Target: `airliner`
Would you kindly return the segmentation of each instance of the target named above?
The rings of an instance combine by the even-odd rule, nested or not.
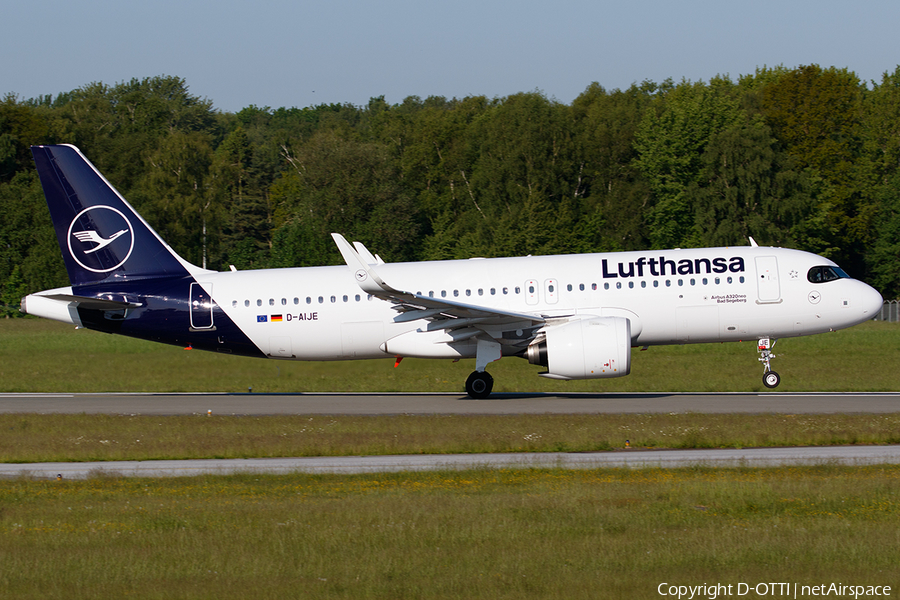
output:
[[[332,234],[346,265],[216,272],[195,266],[177,255],[74,145],[48,145],[31,147],[71,285],[27,295],[20,304],[23,312],[94,330],[215,352],[272,359],[312,361],[393,358],[475,359],[475,368],[464,385],[469,397],[488,398],[494,382],[486,367],[503,357],[516,356],[547,369],[539,375],[560,380],[613,378],[631,373],[631,348],[661,345],[756,340],[766,388],[776,388],[781,378],[770,366],[776,339],[836,331],[874,318],[884,302],[876,289],[850,277],[828,258],[792,249],[759,246],[750,238],[750,246],[398,263],[387,263],[360,243]]]

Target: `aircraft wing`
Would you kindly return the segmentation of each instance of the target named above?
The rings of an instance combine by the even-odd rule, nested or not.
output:
[[[546,322],[546,318],[540,315],[510,311],[452,301],[442,298],[436,298],[394,288],[384,281],[375,270],[376,265],[369,262],[366,258],[373,256],[367,251],[361,253],[356,250],[362,246],[357,242],[355,248],[341,234],[331,233],[345,261],[354,272],[354,276],[361,289],[367,293],[392,303],[399,314],[394,318],[394,322],[407,322],[423,319],[429,321],[426,331],[447,330],[455,330],[472,327],[477,331],[473,336],[485,331],[485,328],[497,329],[497,326],[517,324],[521,327],[538,326]]]

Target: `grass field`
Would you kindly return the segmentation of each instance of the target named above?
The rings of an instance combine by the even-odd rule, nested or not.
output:
[[[623,449],[627,439],[633,448],[695,448],[876,444],[900,444],[900,413],[871,415],[683,414],[626,414],[462,416],[409,415],[368,417],[352,416],[271,416],[263,417],[201,416],[31,415],[0,414],[0,462],[31,462],[316,456],[517,452],[581,452]]]
[[[472,360],[459,362],[407,359],[395,370],[392,359],[317,363],[255,359],[195,351],[85,330],[50,321],[31,319],[0,319],[0,392],[245,391],[250,387],[256,392],[377,391],[433,391],[462,392],[465,379],[474,368]],[[518,358],[505,358],[489,367],[495,379],[495,391],[763,391],[761,366],[757,359],[755,340],[737,343],[653,347],[644,352],[633,349],[632,375],[615,379],[562,382],[537,377],[542,369]],[[776,345],[773,366],[783,377],[778,391],[900,391],[900,324],[871,321],[848,330],[802,338],[783,339]]]
[[[900,586],[900,466],[852,468],[826,466],[768,469],[595,470],[591,471],[530,470],[336,476],[246,476],[161,479],[110,479],[0,482],[0,598],[278,598],[511,598],[658,598],[657,586],[786,582],[812,586],[833,583],[893,586],[893,597]]]

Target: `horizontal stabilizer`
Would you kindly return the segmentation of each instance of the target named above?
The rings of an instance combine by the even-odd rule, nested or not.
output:
[[[94,310],[120,310],[140,307],[143,305],[124,301],[118,301],[99,298],[88,297],[64,294],[48,294],[41,297],[67,302],[77,302],[79,307]]]

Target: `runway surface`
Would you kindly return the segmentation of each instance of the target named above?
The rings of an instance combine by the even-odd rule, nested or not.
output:
[[[642,393],[496,394],[485,400],[474,400],[459,394],[383,393],[221,394],[216,393],[170,394],[87,393],[83,394],[26,394],[0,393],[0,413],[62,413],[167,415],[186,414],[255,415],[298,414],[373,415],[408,414],[566,414],[690,412],[709,413],[883,413],[900,412],[900,393],[770,393]]]
[[[258,473],[335,473],[342,474],[439,470],[559,467],[573,469],[604,468],[629,468],[705,466],[714,467],[743,466],[762,467],[766,466],[832,464],[853,465],[900,463],[900,445],[886,446],[863,446],[682,450],[630,450],[590,453],[537,453],[316,457],[303,458],[124,461],[67,463],[0,464],[0,477],[20,477],[78,479],[96,476],[155,477],[191,476],[210,474]]]

